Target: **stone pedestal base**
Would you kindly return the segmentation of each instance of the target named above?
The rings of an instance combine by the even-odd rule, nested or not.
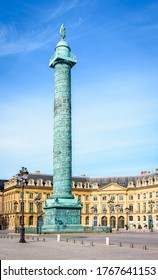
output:
[[[44,210],[45,208],[44,222],[44,226],[43,224],[42,231],[43,233],[68,232],[82,232],[85,230],[84,229],[80,222],[80,214],[82,206],[81,205],[80,201],[79,201],[75,199],[51,198],[53,199],[46,200]]]

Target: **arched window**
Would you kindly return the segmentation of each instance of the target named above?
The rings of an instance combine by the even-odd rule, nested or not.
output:
[[[101,220],[101,225],[103,226],[107,226],[107,217],[105,216],[103,216]]]
[[[146,222],[146,216],[143,216],[143,221]]]
[[[94,216],[93,223],[94,226],[97,226],[97,216]]]
[[[140,216],[138,216],[137,219],[138,223],[140,220]]]
[[[129,221],[132,222],[133,222],[133,216],[129,216]]]
[[[38,218],[38,227],[41,228],[43,224],[43,218],[44,217],[40,216]]]
[[[30,216],[29,219],[29,225],[33,225],[33,216]]]
[[[119,229],[120,228],[124,228],[124,217],[122,216],[120,216],[118,220]]]
[[[89,216],[87,216],[86,219],[86,225],[89,225]]]
[[[113,215],[110,220],[110,224],[112,228],[115,228],[116,226],[116,219]]]

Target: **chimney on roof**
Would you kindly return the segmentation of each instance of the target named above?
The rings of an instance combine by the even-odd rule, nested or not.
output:
[[[38,170],[34,172],[36,173],[34,174],[38,174],[42,173]]]

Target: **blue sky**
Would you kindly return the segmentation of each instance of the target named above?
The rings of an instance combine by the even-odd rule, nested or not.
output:
[[[72,70],[72,105],[73,175],[85,174],[92,177],[99,176],[116,176],[137,175],[143,170],[154,171],[158,166],[158,33],[158,1],[150,0],[54,0],[1,0],[0,5],[0,144],[0,179],[8,178],[17,173],[22,166],[26,166],[31,173],[38,169],[43,173],[52,173],[53,141],[53,109],[54,87],[54,70],[48,67],[49,59],[54,52],[55,47],[60,39],[59,31],[60,25],[64,22],[67,32],[67,39],[73,53],[77,55],[78,62]]]

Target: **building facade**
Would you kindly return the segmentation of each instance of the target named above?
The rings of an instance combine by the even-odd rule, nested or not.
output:
[[[3,220],[3,216],[4,208],[3,210],[4,205],[3,200],[3,195],[4,183],[8,181],[9,180],[1,180],[0,178],[0,231],[2,228]]]
[[[145,230],[149,229],[158,230],[158,168],[153,172],[143,172],[138,176],[116,177],[109,177],[91,178],[84,176],[72,177],[72,193],[75,198],[80,200],[82,205],[81,218],[81,223],[87,230],[107,226],[109,226],[113,229],[128,229],[132,230],[137,229],[141,229]],[[48,199],[52,192],[53,180],[53,176],[46,174],[41,174],[39,171],[34,173],[29,173],[27,179],[27,184],[24,188],[24,219],[26,230],[32,231],[36,229],[38,224],[39,229],[43,223],[43,219],[45,200]],[[16,230],[20,225],[21,218],[22,200],[21,186],[20,186],[15,176],[8,181],[4,183],[3,198],[3,211],[2,215],[3,223],[3,228],[8,228],[11,230]],[[39,202],[37,207],[36,200],[37,196]]]

